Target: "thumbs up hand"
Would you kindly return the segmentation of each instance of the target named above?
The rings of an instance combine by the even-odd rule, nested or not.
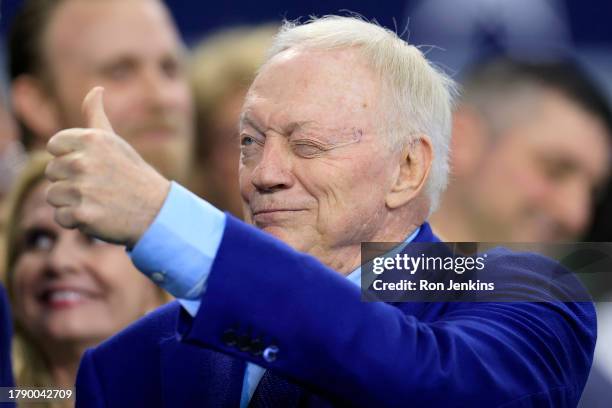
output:
[[[55,209],[55,220],[62,226],[68,228],[78,228],[85,233],[108,242],[133,246],[151,224],[161,207],[169,190],[170,183],[142,159],[132,147],[115,133],[105,113],[103,101],[103,88],[95,87],[85,97],[82,108],[86,120],[87,128],[76,128],[63,130],[54,135],[47,144],[47,149],[54,157],[46,167],[46,176],[52,183],[47,193],[47,200]]]

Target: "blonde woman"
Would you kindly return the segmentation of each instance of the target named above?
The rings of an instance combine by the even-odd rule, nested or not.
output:
[[[167,300],[167,296],[134,268],[124,248],[94,239],[76,230],[64,229],[54,222],[53,209],[46,203],[46,192],[49,182],[44,179],[44,171],[49,158],[46,153],[36,153],[25,168],[9,199],[6,241],[5,285],[8,291],[14,317],[15,333],[13,353],[16,386],[55,387],[73,387],[81,356],[85,350],[104,340]]]

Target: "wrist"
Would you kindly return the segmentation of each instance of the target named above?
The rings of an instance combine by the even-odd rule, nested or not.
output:
[[[140,222],[135,223],[138,227],[134,232],[132,236],[128,238],[126,245],[128,249],[132,249],[152,224],[163,207],[171,188],[171,182],[158,174],[160,180],[146,187],[148,189],[152,185],[157,186],[153,190],[153,194],[149,194],[146,207],[140,214]]]

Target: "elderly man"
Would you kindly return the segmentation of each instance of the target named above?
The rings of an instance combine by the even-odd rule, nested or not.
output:
[[[270,55],[247,94],[241,117],[240,184],[248,226],[223,213],[156,173],[115,133],[104,113],[101,89],[95,87],[83,102],[89,128],[62,130],[51,139],[47,148],[55,157],[46,170],[53,182],[47,200],[56,207],[56,221],[67,227],[77,227],[102,239],[126,244],[139,269],[181,300],[157,311],[84,356],[77,381],[77,406],[230,406],[281,407],[304,406],[430,406],[571,405],[577,402],[591,363],[595,328],[593,306],[589,303],[405,303],[361,302],[359,287],[361,241],[436,242],[426,220],[444,186],[451,114],[451,82],[431,67],[420,52],[385,29],[354,18],[328,17],[296,26],[287,23],[275,39]],[[506,255],[496,267],[503,272],[508,264],[509,281],[520,281],[527,270],[542,268],[547,261]]]
[[[12,96],[16,115],[25,129],[24,140],[28,148],[44,147],[49,138],[60,129],[85,125],[80,108],[84,95],[95,85],[105,86],[107,112],[117,131],[148,161],[167,177],[184,181],[189,170],[189,158],[192,142],[192,101],[184,65],[184,49],[170,15],[160,0],[25,0],[20,11],[12,23],[9,44]]]

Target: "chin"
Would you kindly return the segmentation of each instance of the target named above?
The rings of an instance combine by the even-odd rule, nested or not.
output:
[[[93,344],[96,344],[111,336],[114,332],[110,330],[104,330],[98,327],[89,327],[83,322],[67,322],[62,325],[56,325],[46,328],[46,338],[52,339],[56,342],[85,342]]]
[[[287,229],[286,227],[271,226],[267,226],[260,229],[282,241],[293,248],[298,251],[303,251],[304,243],[304,239],[300,237],[296,231]]]

